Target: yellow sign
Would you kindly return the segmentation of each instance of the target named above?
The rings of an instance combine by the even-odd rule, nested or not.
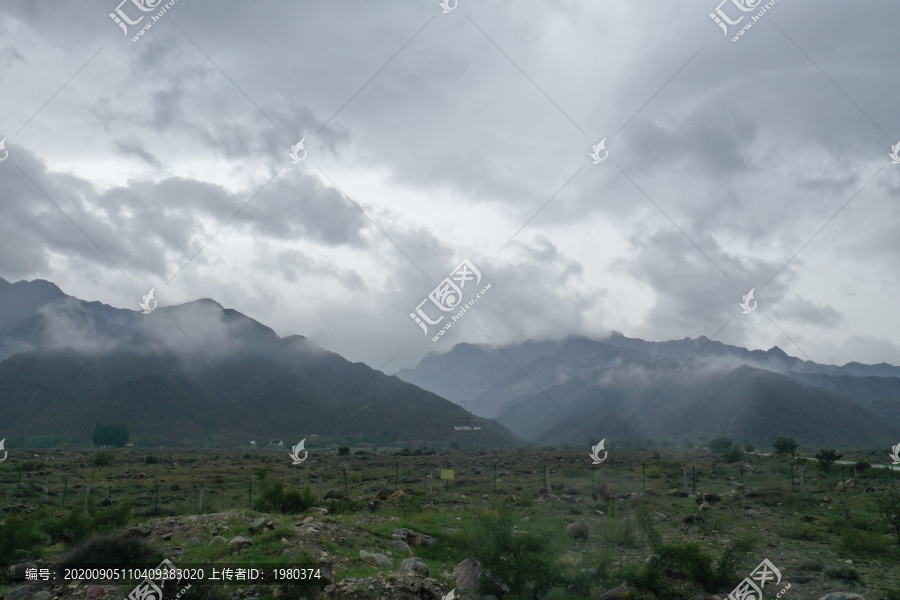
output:
[[[441,469],[440,479],[445,480],[453,480],[455,474],[454,470],[450,469]]]

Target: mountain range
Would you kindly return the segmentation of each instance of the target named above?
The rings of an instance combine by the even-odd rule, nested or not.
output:
[[[601,341],[577,336],[554,342],[528,342],[503,347],[457,344],[448,353],[427,355],[415,368],[398,371],[397,377],[461,404],[479,416],[495,419],[522,438],[540,444],[592,444],[600,440],[646,440],[703,443],[719,436],[767,447],[776,436],[793,437],[806,447],[832,447],[885,448],[900,441],[900,367],[887,364],[867,365],[853,362],[842,366],[824,365],[791,357],[776,346],[767,351],[750,350],[701,337],[659,342],[646,341],[616,333]]]
[[[87,442],[96,424],[127,422],[133,439],[141,445],[233,445],[279,438],[289,445],[312,436],[339,436],[343,440],[449,442],[487,446],[518,444],[516,437],[492,420],[477,418],[442,397],[360,363],[353,363],[300,335],[280,337],[271,328],[207,298],[175,306],[158,307],[148,314],[69,297],[51,282],[40,280],[11,283],[0,278],[0,437],[23,440],[52,435]],[[457,431],[455,425],[477,426],[479,430]]]

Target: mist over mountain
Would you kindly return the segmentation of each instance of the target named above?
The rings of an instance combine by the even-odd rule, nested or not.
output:
[[[515,436],[494,422],[473,417],[458,406],[437,395],[358,363],[353,363],[299,335],[281,337],[265,325],[209,299],[158,308],[148,314],[80,300],[67,295],[51,283],[41,280],[10,283],[0,278],[0,431],[12,438],[55,434],[89,439],[96,422],[128,422],[134,440],[164,444],[245,444],[252,440],[283,439],[291,444],[312,435],[395,441],[399,439],[489,445],[516,443]],[[458,432],[453,425],[481,425],[482,430]]]
[[[900,368],[889,364],[867,365],[854,362],[841,366],[819,364],[791,357],[777,347],[765,351],[744,349],[703,338],[651,342],[614,333],[607,339],[569,338],[558,343],[530,343],[500,348],[461,344],[444,354],[430,354],[416,368],[398,371],[398,377],[434,392],[451,390],[454,381],[467,381],[445,396],[483,417],[494,418],[522,438],[543,444],[585,443],[602,439],[642,438],[701,443],[723,435],[739,442],[767,446],[775,436],[791,436],[807,446],[884,448],[900,439]]]

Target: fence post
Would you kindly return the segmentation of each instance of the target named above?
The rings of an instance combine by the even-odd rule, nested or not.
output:
[[[642,472],[643,488],[644,493],[646,490],[646,482],[645,469],[645,465],[642,465]]]
[[[803,467],[802,465],[798,465],[799,473],[799,479],[800,493],[804,493],[805,489],[804,488],[804,480]]]
[[[202,514],[203,510],[204,491],[204,487],[201,486],[199,497],[199,513]]]
[[[695,468],[692,464],[692,470],[691,477],[693,493],[696,495],[696,485],[695,472]]]
[[[349,494],[348,481],[347,476],[346,469],[343,469],[344,482],[345,486],[345,497],[349,498]]]
[[[396,463],[395,468],[395,490],[396,492],[399,488],[399,463]]]
[[[790,463],[791,480],[792,488],[792,493],[796,493],[794,477],[793,463]]]
[[[252,504],[252,481],[249,482],[248,491],[248,504]]]
[[[61,505],[64,509],[65,505],[65,500],[67,489],[68,480],[66,479],[65,478],[64,488]]]
[[[683,465],[683,477],[684,493],[689,496],[689,491],[687,475],[686,466]]]

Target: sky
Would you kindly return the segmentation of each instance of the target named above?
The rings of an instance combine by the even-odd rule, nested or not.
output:
[[[500,345],[579,334],[601,339],[614,331],[651,340],[705,337],[756,350],[778,346],[791,355],[821,363],[900,363],[900,209],[900,166],[889,156],[900,141],[900,71],[894,65],[898,11],[888,0],[860,3],[736,0],[557,2],[469,0],[226,3],[203,0],[118,0],[71,3],[16,0],[0,4],[0,206],[0,276],[10,281],[47,279],[77,298],[135,310],[151,288],[160,307],[209,297],[273,328],[280,335],[302,334],[351,360],[391,373],[461,342]]]

